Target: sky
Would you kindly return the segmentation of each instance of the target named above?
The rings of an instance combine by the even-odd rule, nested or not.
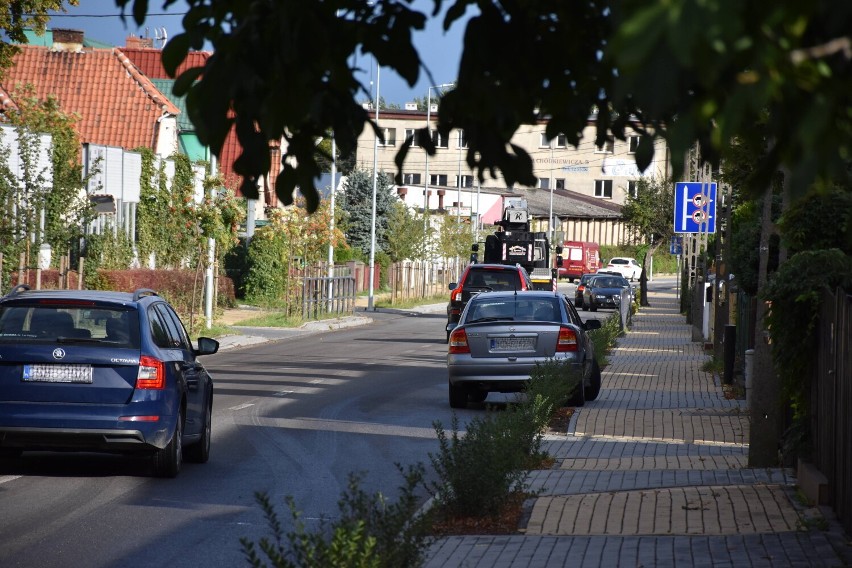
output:
[[[117,46],[123,46],[128,35],[157,38],[162,35],[163,28],[168,38],[182,32],[182,17],[188,6],[182,0],[166,8],[162,8],[162,0],[149,0],[149,16],[143,26],[137,27],[131,17],[126,17],[124,23],[119,16],[120,12],[113,0],[80,0],[78,6],[67,8],[67,13],[56,12],[48,25],[52,28],[59,28],[83,30],[86,37]],[[379,74],[379,94],[388,103],[395,103],[401,106],[417,97],[426,97],[428,87],[455,81],[463,42],[463,22],[456,22],[451,30],[445,34],[442,28],[442,16],[428,19],[425,29],[414,34],[413,40],[423,62],[432,74],[433,83],[422,69],[418,83],[412,88],[390,69],[383,68]],[[370,68],[370,72],[360,79],[367,86],[374,79],[375,67],[362,55],[358,65],[363,68]],[[433,6],[432,0],[414,0],[411,7],[429,15]],[[155,46],[162,46],[155,41]]]

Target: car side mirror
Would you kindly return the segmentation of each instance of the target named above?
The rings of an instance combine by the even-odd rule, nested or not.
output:
[[[457,283],[453,282],[451,282],[448,287],[449,290],[451,291],[455,289],[458,285]]]
[[[220,345],[218,341],[214,339],[206,337],[198,337],[198,347],[195,351],[195,355],[210,355],[215,354],[218,350]]]
[[[584,322],[584,326],[586,330],[590,330],[599,329],[601,328],[601,323],[599,320],[595,319],[589,319]]]

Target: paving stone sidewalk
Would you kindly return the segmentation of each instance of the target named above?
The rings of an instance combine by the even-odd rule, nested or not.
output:
[[[796,480],[791,469],[748,469],[749,417],[744,400],[726,399],[716,376],[701,369],[708,357],[700,343],[691,342],[691,328],[679,311],[674,278],[649,283],[649,307],[645,307],[634,317],[632,330],[620,339],[603,374],[603,387],[599,398],[576,411],[565,436],[548,436],[545,449],[558,460],[553,469],[531,472],[529,483],[538,497],[530,502],[524,533],[508,536],[464,536],[439,539],[431,548],[426,567],[491,567],[624,566],[847,566],[852,553],[848,540],[836,524],[805,508],[796,496]]]

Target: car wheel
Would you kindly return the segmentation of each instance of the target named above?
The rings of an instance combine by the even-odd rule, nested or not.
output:
[[[600,392],[602,380],[601,375],[601,371],[597,361],[593,359],[590,380],[590,385],[584,388],[584,396],[585,400],[590,401],[596,400]]]
[[[187,460],[196,463],[205,463],[209,460],[212,434],[212,392],[207,398],[207,402],[204,417],[204,425],[202,430],[201,437],[197,443],[187,447],[186,452]]]
[[[597,310],[597,306],[590,302],[589,306],[589,310],[593,312],[596,312]]]
[[[481,403],[485,401],[488,395],[488,391],[475,390],[468,393],[468,401],[476,403]]]
[[[157,477],[171,478],[176,477],[180,471],[183,457],[182,446],[183,411],[180,411],[177,418],[177,422],[171,439],[164,449],[155,451],[153,458],[154,468],[154,472]]]
[[[585,389],[582,381],[580,381],[575,389],[575,391],[568,404],[568,406],[581,407],[585,405],[586,398],[585,397]]]
[[[463,387],[449,384],[449,399],[450,407],[453,408],[462,409],[467,408],[468,398],[468,391]]]

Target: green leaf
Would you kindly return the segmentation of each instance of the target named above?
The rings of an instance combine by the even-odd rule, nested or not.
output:
[[[162,52],[162,62],[167,74],[171,77],[175,77],[178,66],[184,61],[191,46],[191,41],[189,35],[184,33],[177,35],[168,41]]]

